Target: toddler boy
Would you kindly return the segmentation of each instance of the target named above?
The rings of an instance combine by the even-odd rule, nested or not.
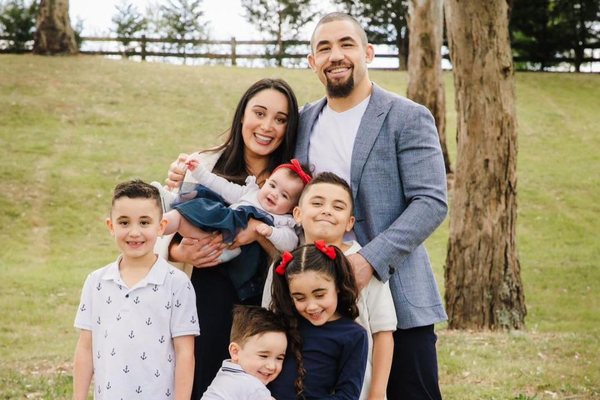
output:
[[[231,359],[223,361],[223,365],[203,396],[201,400],[272,400],[271,393],[265,386],[275,379],[281,371],[287,345],[286,329],[284,324],[275,314],[268,310],[257,306],[235,306],[233,313],[233,321],[229,349]]]
[[[194,336],[199,335],[199,330],[194,289],[185,274],[154,254],[153,249],[158,236],[162,234],[166,224],[162,214],[160,195],[157,188],[138,180],[119,184],[114,191],[110,216],[106,222],[110,232],[122,253],[116,261],[91,273],[85,282],[74,326],[81,330],[74,357],[74,399],[86,400],[92,376],[94,376],[94,399],[129,399],[133,398],[189,400],[194,376]]]

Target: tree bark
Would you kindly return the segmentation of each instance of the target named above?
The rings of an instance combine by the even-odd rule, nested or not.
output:
[[[410,0],[408,8],[408,25],[410,33],[409,43],[408,70],[409,80],[408,84],[407,97],[414,101],[427,107],[431,112],[435,119],[445,164],[446,173],[452,173],[451,164],[446,144],[445,123],[445,89],[441,65],[442,60],[441,49],[443,42],[443,0]]]
[[[33,53],[45,55],[62,54],[76,54],[78,51],[74,32],[71,26],[69,15],[69,0],[41,0],[39,8],[34,39],[34,44]]]
[[[445,298],[449,319],[449,328],[482,330],[523,329],[526,310],[516,240],[517,196],[517,123],[515,107],[514,67],[511,54],[508,30],[508,10],[506,0],[494,0],[470,2],[447,0],[445,6],[448,38],[456,90],[456,102],[458,114],[457,139],[458,143],[449,242],[445,271],[446,294]]]

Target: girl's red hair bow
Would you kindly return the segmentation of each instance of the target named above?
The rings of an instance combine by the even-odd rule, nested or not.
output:
[[[315,247],[318,249],[331,259],[331,260],[335,260],[337,253],[336,255],[335,248],[332,246],[328,246],[326,245],[324,240],[320,240],[314,242]]]
[[[278,267],[275,269],[275,273],[282,276],[285,274],[285,270],[289,262],[293,259],[293,255],[290,253],[286,251],[287,252],[284,252],[282,256],[282,260]]]

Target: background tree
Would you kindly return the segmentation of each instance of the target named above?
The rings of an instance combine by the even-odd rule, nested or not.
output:
[[[526,312],[516,241],[517,195],[516,163],[517,159],[517,122],[515,110],[515,92],[514,71],[508,32],[508,8],[506,0],[494,0],[466,2],[459,0],[446,0],[445,6],[447,30],[456,91],[458,145],[450,224],[450,235],[445,270],[445,298],[449,319],[449,327],[453,329],[523,329]]]
[[[600,1],[596,0],[556,0],[556,10],[564,39],[566,50],[568,54],[573,56],[574,60],[573,64],[577,72],[581,72],[581,66],[584,60],[586,48],[591,45],[598,45],[600,38]]]
[[[531,0],[527,1],[516,1],[511,12],[511,20],[510,24],[511,40],[514,55],[527,61],[521,65],[525,69],[536,69],[545,70],[560,63],[560,57],[571,58],[576,71],[580,71],[585,56],[584,49],[591,47],[597,47],[600,39],[600,2],[596,0]]]
[[[409,31],[406,17],[408,10],[408,0],[341,0],[336,3],[341,5],[346,12],[350,14],[358,20],[366,30],[369,41],[373,42],[378,41],[393,41],[398,49],[400,70],[406,70],[408,66],[409,38]]]
[[[312,10],[312,0],[242,0],[242,6],[245,11],[245,17],[249,23],[253,25],[260,31],[266,33],[277,41],[277,65],[282,66],[282,59],[281,55],[284,53],[283,40],[297,39],[300,28],[314,19],[317,13]]]
[[[78,50],[74,32],[72,28],[69,16],[69,0],[41,0],[39,6],[36,26],[36,30],[34,36],[34,45],[33,52],[36,54],[75,54]]]
[[[130,45],[132,41],[138,39],[144,33],[148,26],[148,22],[145,17],[134,5],[126,2],[126,0],[122,0],[120,4],[116,5],[116,12],[112,18],[112,22],[114,25],[113,32],[120,38],[123,45],[123,52],[133,50]]]
[[[24,0],[11,0],[4,3],[0,3],[0,34],[5,36],[8,41],[7,50],[24,51],[28,48],[27,43],[33,40],[38,9],[38,2],[34,0],[28,5]]]
[[[441,64],[442,60],[441,49],[443,42],[443,0],[410,0],[408,8],[408,23],[410,32],[408,66],[408,73],[409,79],[407,91],[407,97],[420,104],[424,105],[431,111],[435,119],[444,158],[446,173],[452,173],[451,165],[446,143],[445,126],[445,88]]]
[[[552,13],[550,5],[553,1],[549,0],[532,0],[517,2],[511,12],[510,24],[511,42],[514,56],[527,60],[519,69],[535,69],[546,70],[547,68],[556,64],[554,59],[559,52],[560,32]]]
[[[168,0],[166,5],[160,7],[162,21],[161,28],[168,38],[179,40],[199,40],[207,37],[206,28],[206,23],[200,21],[204,14],[201,8],[202,0]],[[194,44],[174,44],[180,53],[184,53],[184,60],[187,51],[193,49]]]

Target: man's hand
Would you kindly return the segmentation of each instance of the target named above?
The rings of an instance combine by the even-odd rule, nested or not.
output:
[[[347,257],[351,264],[355,277],[358,287],[359,291],[366,287],[374,273],[372,265],[361,255],[358,252]]]
[[[269,237],[273,234],[273,227],[270,226],[264,223],[260,223],[256,228],[256,232],[263,236],[268,238]]]
[[[171,189],[180,187],[181,183],[184,179],[187,167],[185,163],[188,158],[188,155],[183,153],[179,155],[178,159],[173,162],[170,166],[168,173],[168,177],[165,181],[166,185]]]

